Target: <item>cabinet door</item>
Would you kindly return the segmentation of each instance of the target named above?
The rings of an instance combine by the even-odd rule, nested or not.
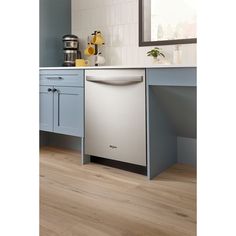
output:
[[[52,89],[54,88],[47,86],[40,86],[40,130],[45,131],[53,131],[53,94]]]
[[[64,134],[76,136],[81,137],[83,137],[84,133],[84,128],[83,130],[84,125],[83,112],[83,88],[75,87],[56,87],[55,85],[54,100],[54,132]]]

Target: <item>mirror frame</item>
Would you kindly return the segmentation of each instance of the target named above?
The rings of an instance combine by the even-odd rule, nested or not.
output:
[[[197,38],[177,39],[169,40],[149,41],[144,41],[143,38],[143,31],[144,27],[143,22],[143,1],[145,0],[139,0],[139,47],[148,46],[166,45],[184,44],[192,44],[197,43]]]

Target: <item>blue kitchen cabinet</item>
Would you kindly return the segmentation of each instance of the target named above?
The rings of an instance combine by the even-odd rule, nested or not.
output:
[[[72,135],[74,136],[83,137],[83,122],[84,124],[83,117],[83,88],[77,87],[60,87],[54,86],[54,132],[62,134]]]
[[[44,131],[48,131],[52,132],[53,130],[53,108],[52,110],[53,104],[53,88],[49,86],[40,86],[40,99],[39,97],[40,103],[40,130]]]
[[[56,70],[44,69],[40,71],[40,130],[79,137],[84,137],[84,80],[83,82],[84,70]]]

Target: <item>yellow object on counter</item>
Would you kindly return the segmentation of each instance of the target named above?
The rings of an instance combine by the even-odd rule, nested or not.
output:
[[[95,54],[95,48],[90,44],[92,43],[88,43],[88,45],[86,49],[84,50],[84,54],[88,56],[90,56]]]
[[[75,64],[76,67],[84,67],[89,65],[89,61],[88,60],[80,59],[76,59]]]
[[[97,34],[93,36],[92,41],[93,44],[101,45],[104,44],[105,41],[104,40],[103,35],[102,37],[101,33],[97,33]]]

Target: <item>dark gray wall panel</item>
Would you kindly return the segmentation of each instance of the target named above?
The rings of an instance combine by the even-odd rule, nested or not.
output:
[[[151,86],[159,103],[159,105],[166,115],[171,124],[174,128],[177,136],[192,138],[196,138],[196,87],[183,87],[161,86]]]
[[[197,143],[196,139],[187,138],[183,137],[177,137],[177,155],[178,163],[189,164],[193,166],[196,166],[196,141]]]
[[[40,0],[40,67],[55,66],[61,66],[63,62],[63,53],[62,36],[66,34],[71,34],[71,0]]]
[[[164,170],[177,162],[177,138],[175,132],[171,126],[171,124],[168,120],[168,118],[160,105],[158,100],[152,88],[149,85],[148,90],[148,137],[149,142],[148,151],[148,175],[150,179],[154,178],[155,176],[159,174]]]

